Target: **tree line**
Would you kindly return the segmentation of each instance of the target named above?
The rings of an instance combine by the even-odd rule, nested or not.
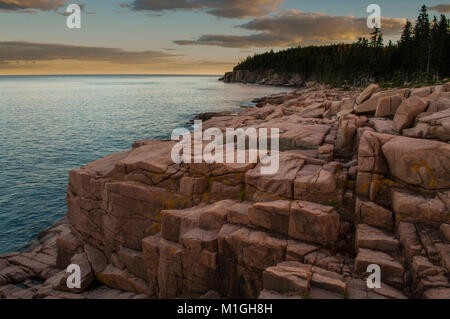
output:
[[[237,65],[234,70],[262,71],[271,69],[276,72],[300,74],[305,80],[313,80],[338,85],[363,85],[373,81],[389,83],[398,86],[407,83],[421,82],[434,83],[450,76],[450,20],[443,14],[430,20],[427,8],[425,5],[420,9],[418,19],[413,23],[407,20],[400,39],[396,44],[391,41],[385,45],[381,30],[375,27],[370,38],[360,37],[357,42],[349,44],[339,44],[320,46],[296,47],[276,52],[272,51],[250,57]]]

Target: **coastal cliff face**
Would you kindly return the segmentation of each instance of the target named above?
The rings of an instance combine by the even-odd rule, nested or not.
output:
[[[269,85],[286,86],[299,87],[305,85],[305,81],[300,75],[296,74],[291,74],[275,72],[274,70],[255,71],[239,70],[237,71],[228,72],[219,80],[223,80],[226,83],[235,83],[233,82],[246,83]]]
[[[280,128],[280,169],[275,175],[261,175],[262,162],[243,164],[174,164],[171,159],[172,141],[150,140],[135,142],[132,149],[94,162],[71,172],[67,193],[68,221],[51,229],[28,253],[0,256],[0,295],[11,298],[215,298],[224,297],[247,298],[347,298],[351,299],[382,298],[450,298],[450,84],[425,88],[382,91],[375,84],[360,92],[317,86],[259,99],[257,108],[249,108],[237,115],[219,114],[203,122],[203,128]],[[66,267],[70,264],[80,264],[82,271],[82,288],[74,292],[65,287]],[[366,284],[367,267],[373,264],[381,266],[382,289],[369,289]],[[13,285],[25,282],[26,290]]]

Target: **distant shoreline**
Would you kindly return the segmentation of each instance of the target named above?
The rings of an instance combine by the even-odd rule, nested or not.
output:
[[[222,76],[219,74],[14,74],[8,75],[4,74],[0,74],[0,77],[32,77],[30,76],[38,77],[42,77],[49,76],[47,77],[62,76],[116,76],[144,76],[142,77],[149,76],[165,76],[182,77],[186,76],[201,77],[218,77]]]

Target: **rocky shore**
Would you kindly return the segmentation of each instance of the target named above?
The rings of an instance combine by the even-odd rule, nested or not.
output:
[[[130,150],[101,159],[71,172],[67,194],[67,218],[41,234],[38,241],[27,252],[0,255],[0,298],[57,298],[72,299],[125,298],[267,298],[358,299],[450,298],[450,83],[438,86],[384,91],[374,84],[362,91],[337,89],[318,85],[256,100],[258,107],[248,108],[237,114],[209,114],[204,116],[203,128],[280,128],[280,170],[274,175],[261,175],[262,162],[243,164],[172,163],[171,152],[175,142],[160,140],[136,141]],[[68,264],[81,265],[81,288],[74,291],[66,287]],[[366,283],[367,267],[373,264],[381,266],[381,289],[369,289]]]

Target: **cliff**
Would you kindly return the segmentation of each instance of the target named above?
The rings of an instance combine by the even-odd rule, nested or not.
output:
[[[256,71],[239,70],[237,71],[228,72],[220,79],[227,83],[231,83],[235,82],[268,85],[285,86],[300,87],[305,85],[305,82],[300,75],[293,73],[291,74],[287,73],[275,72],[274,70]]]
[[[280,128],[279,172],[272,175],[262,175],[263,162],[238,164],[174,163],[171,159],[172,141],[150,140],[136,142],[130,150],[101,159],[71,172],[67,193],[68,221],[51,229],[26,253],[0,256],[0,295],[10,298],[194,298],[198,297],[352,299],[450,298],[450,84],[431,87],[382,91],[375,84],[362,91],[347,91],[321,86],[305,88],[260,99],[258,108],[249,108],[236,115],[227,114],[209,115],[202,128]],[[79,263],[82,271],[82,287],[74,292],[65,286],[66,266]],[[373,264],[381,266],[381,289],[371,289],[366,286],[367,267]]]

